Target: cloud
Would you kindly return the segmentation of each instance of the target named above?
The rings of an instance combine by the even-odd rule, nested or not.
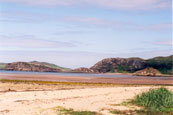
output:
[[[3,21],[14,23],[15,22],[22,23],[29,23],[27,22],[34,23],[52,22],[61,22],[67,26],[68,25],[67,29],[70,26],[75,27],[73,26],[80,27],[89,28],[94,27],[111,28],[119,30],[130,30],[149,31],[155,31],[159,32],[171,30],[172,28],[172,24],[170,23],[147,24],[138,24],[126,21],[123,21],[107,19],[95,17],[83,16],[62,16],[52,15],[44,13],[43,14],[39,13],[30,12],[22,11],[2,11],[0,15],[0,22],[4,22]],[[60,31],[56,33],[60,35],[68,33],[69,34],[88,33],[85,31],[79,30],[81,31],[73,30],[67,30],[66,32],[64,31]]]
[[[60,35],[71,34],[79,34],[90,33],[93,31],[88,31],[88,29],[91,29],[91,27],[108,28],[112,28],[118,30],[124,31],[129,30],[127,31],[132,30],[147,31],[154,31],[159,32],[170,31],[172,28],[172,24],[167,23],[153,24],[143,25],[145,24],[137,24],[130,22],[126,21],[122,21],[107,19],[95,17],[79,16],[60,16],[62,17],[55,15],[45,14],[26,12],[23,11],[19,12],[12,11],[8,12],[2,11],[4,12],[1,12],[0,22],[7,21],[5,22],[18,23],[29,23],[27,22],[34,23],[52,22],[62,22],[62,25],[58,25],[68,28],[66,31],[59,31],[54,34]],[[86,29],[87,27],[87,32],[86,30],[69,30],[70,26],[73,29],[75,28],[73,27],[81,27]]]
[[[114,23],[116,23],[114,21],[106,20],[98,18],[92,17],[86,17],[72,16],[74,17],[70,16],[72,17],[69,16],[68,17],[64,17],[60,20],[63,20],[67,22],[81,23],[85,24],[83,23],[88,24],[101,25],[108,26],[109,24],[109,26]]]
[[[158,32],[165,31],[170,30],[170,32],[172,28],[172,24],[168,24],[164,23],[166,24],[163,23],[161,24],[156,24],[146,25],[142,26],[142,25],[137,27],[138,30],[143,30],[156,31],[160,31]]]
[[[137,52],[133,53],[128,53],[124,54],[124,56],[133,57],[138,57],[145,58],[146,59],[155,57],[160,56],[167,56],[172,55],[173,51],[170,49],[161,49],[163,50],[159,49],[161,50],[156,50],[142,51]]]
[[[68,30],[64,31],[58,31],[53,34],[57,36],[58,35],[70,35],[68,34],[73,35],[78,35],[91,33],[93,32],[86,30]]]
[[[167,24],[163,23],[159,24],[147,24],[149,25],[138,24],[122,21],[121,21],[106,19],[91,17],[87,17],[71,16],[67,16],[69,17],[64,17],[59,20],[61,20],[67,22],[79,24],[83,24],[86,26],[84,27],[88,26],[92,27],[91,26],[101,27],[106,28],[104,27],[111,28],[112,28],[120,30],[131,30],[148,31],[155,31],[159,32],[171,30],[172,28],[172,24]]]
[[[94,2],[91,0],[86,0],[91,4],[95,4],[93,5],[109,9],[127,10],[148,10],[155,9],[170,8],[171,6],[170,4],[171,0],[95,0],[95,2]]]
[[[79,24],[84,26],[85,27],[99,27],[99,28],[101,27],[106,28],[104,27],[109,28],[125,29],[132,28],[130,27],[137,25],[129,22],[114,20],[99,18],[93,17],[89,17],[73,16],[65,16],[67,17],[63,17],[60,19],[58,20],[65,21],[67,23]]]
[[[54,7],[58,6],[75,7],[81,7],[79,8],[88,7],[96,7],[109,9],[120,10],[145,10],[160,9],[164,9],[171,8],[171,0],[0,0],[0,2],[4,2],[17,3],[28,5],[45,6]]]
[[[13,22],[24,23],[33,22],[31,23],[35,22],[39,23],[41,22],[50,21],[55,18],[57,17],[51,15],[45,14],[37,13],[22,11],[1,11],[0,14],[0,21],[3,22]]]
[[[164,45],[171,46],[173,45],[173,41],[172,40],[169,40],[165,41],[157,41],[152,44],[160,45]]]
[[[13,36],[15,37],[9,36],[5,36],[1,35],[0,38],[0,48],[11,48],[9,49],[18,48],[23,49],[28,48],[32,48],[36,49],[35,48],[39,49],[54,48],[52,49],[61,48],[66,48],[77,47],[77,44],[74,42],[66,42],[51,40],[47,40],[35,38],[36,37],[28,35],[20,36]]]

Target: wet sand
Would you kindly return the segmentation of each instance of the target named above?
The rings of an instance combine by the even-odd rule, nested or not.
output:
[[[92,83],[104,83],[121,84],[129,84],[146,85],[173,85],[173,78],[171,77],[143,77],[139,76],[137,77],[133,76],[129,77],[88,77],[80,76],[82,77],[76,76],[67,76],[53,75],[35,74],[37,75],[31,74],[9,74],[1,73],[0,75],[0,79],[20,80],[32,80],[49,81],[67,82],[75,82]]]

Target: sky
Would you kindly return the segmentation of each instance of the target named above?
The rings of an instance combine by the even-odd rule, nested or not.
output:
[[[71,68],[86,67],[90,67],[100,60],[105,58],[116,57],[128,58],[129,57],[138,57],[146,59],[158,56],[167,56],[173,54],[172,47],[173,43],[172,38],[172,0],[0,0],[0,62],[31,61],[43,61],[56,64],[60,66]]]

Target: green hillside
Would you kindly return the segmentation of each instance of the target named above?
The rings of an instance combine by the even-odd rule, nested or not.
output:
[[[0,63],[0,69],[1,69],[5,68],[6,64],[7,63]]]
[[[161,73],[166,74],[173,74],[173,55],[166,57],[157,57],[146,60],[146,66],[148,67],[152,67],[159,70]]]

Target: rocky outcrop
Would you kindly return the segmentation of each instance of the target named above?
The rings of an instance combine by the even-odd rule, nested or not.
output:
[[[51,63],[45,62],[31,61],[32,62],[27,62],[31,64],[32,64],[45,66],[51,68],[59,69],[63,71],[64,72],[72,70],[69,68],[62,67]]]
[[[94,70],[92,71],[97,71],[101,73],[112,72],[122,72],[120,71],[134,72],[138,70],[144,69],[145,67],[145,60],[138,58],[106,58],[108,59],[103,59],[103,60],[97,63],[92,67],[90,69]]]
[[[71,72],[82,73],[97,73],[93,70],[88,68],[80,67],[82,68],[78,68],[71,71]]]
[[[137,71],[138,72],[133,73],[134,76],[160,76],[161,74],[157,69],[151,68],[145,68],[145,69]]]
[[[25,71],[40,72],[61,72],[61,70],[59,69],[47,67],[43,65],[33,64],[25,62],[15,62],[13,63],[9,63],[5,66],[6,67],[2,69],[4,70],[8,70],[17,71]]]

